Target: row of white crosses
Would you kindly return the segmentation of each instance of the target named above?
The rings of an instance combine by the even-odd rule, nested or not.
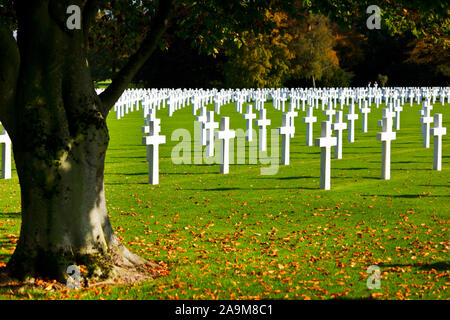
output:
[[[328,126],[322,125],[322,137],[316,140],[316,145],[321,146],[324,156],[329,155],[331,146],[335,146],[334,158],[342,159],[342,145],[343,131],[347,129],[347,123],[343,122],[343,112],[334,110],[333,106],[337,106],[338,90],[322,94],[322,108],[328,107],[324,111],[327,119]],[[401,91],[390,91],[386,89],[382,92],[385,96],[385,101],[389,101],[389,108],[383,111],[382,131],[377,137],[382,141],[383,167],[382,178],[389,179],[390,157],[390,142],[395,139],[395,134],[392,130],[392,120],[395,114],[395,129],[400,130],[400,114],[402,101],[400,97],[406,97],[405,90]],[[261,90],[255,91],[247,90],[237,91],[235,95],[231,95],[230,90],[220,96],[216,93],[214,99],[221,104],[223,100],[229,101],[233,97],[240,105],[237,111],[242,113],[243,103],[259,96],[262,104],[259,104],[260,118],[255,121],[260,130],[259,141],[259,150],[264,152],[267,148],[267,127],[270,123],[264,105],[266,91]],[[289,164],[289,144],[295,133],[294,119],[298,114],[295,109],[300,108],[300,99],[309,100],[305,95],[298,94],[296,100],[289,103],[289,111],[283,115],[282,124],[278,131],[282,138],[282,145],[281,164],[285,165]],[[358,119],[358,115],[355,111],[354,100],[358,100],[362,116],[362,132],[368,132],[368,115],[371,110],[369,106],[370,101],[365,100],[363,90],[359,89],[350,97],[349,112],[346,116],[348,123],[348,142],[354,142],[354,122]],[[201,144],[207,146],[206,151],[209,157],[214,156],[214,136],[218,137],[213,131],[218,128],[218,123],[214,122],[214,111],[206,112],[206,106],[202,106],[200,115],[196,120],[201,123]],[[307,125],[307,145],[312,145],[312,127],[317,118],[313,116],[313,107],[307,107],[307,115],[303,120]],[[252,132],[252,124],[257,115],[252,112],[252,106],[247,104],[247,112],[243,116],[247,123],[246,138],[250,143],[253,139]],[[282,109],[283,98],[289,96],[285,91],[273,91],[269,92],[278,108]],[[221,120],[221,131],[228,132],[220,135],[220,139],[229,141],[232,137],[229,128],[229,120]],[[329,161],[321,160],[324,165],[322,187],[329,188],[329,173],[327,176]],[[422,123],[424,127],[425,137],[429,134],[430,117],[425,109]],[[229,159],[222,153],[221,158],[221,171],[228,172]],[[442,131],[437,126],[435,141],[442,141]],[[344,101],[349,98],[348,92],[346,97],[340,96],[340,100]],[[439,161],[435,158],[435,167],[439,167]],[[436,144],[436,154],[439,154],[438,142]],[[336,137],[331,136],[332,130],[336,133]],[[424,137],[424,144],[430,139]],[[299,93],[291,90],[291,95]],[[212,95],[205,95],[209,99]],[[393,98],[389,95],[394,92]],[[332,122],[335,115],[335,123]],[[314,106],[318,107],[317,101]],[[221,152],[227,148],[223,147]],[[423,95],[427,95],[426,91]]]
[[[371,107],[373,99],[377,100],[377,96],[380,104],[384,99],[385,103],[398,99],[403,106],[407,97],[414,99],[418,102],[424,98],[435,101],[439,95],[442,102],[446,97],[450,100],[450,90],[448,87],[440,88],[378,88],[370,87],[368,88],[343,88],[337,89],[333,88],[319,89],[274,89],[248,89],[222,90],[218,91],[217,89],[208,90],[198,89],[194,90],[190,89],[182,89],[186,94],[190,94],[192,98],[197,97],[204,98],[201,100],[211,103],[212,99],[217,97],[219,92],[225,92],[234,96],[240,96],[246,102],[260,100],[266,101],[268,97],[272,97],[274,103],[274,107],[281,110],[282,100],[291,99],[298,109],[298,100],[306,101],[315,108],[319,107],[319,100],[322,101],[322,110],[325,104],[329,104],[332,100],[334,107],[337,107],[337,99],[341,103],[340,108],[342,109],[344,105],[349,105],[350,99],[354,104],[357,103],[359,108],[362,109],[362,103],[367,99]],[[164,89],[160,90],[168,96],[181,89],[175,90]],[[255,106],[259,112],[261,106],[258,102]],[[304,105],[302,109],[304,112]]]
[[[214,102],[216,114],[220,114],[220,106],[234,100],[238,112],[243,113],[243,106],[245,102],[255,101],[255,110],[259,111],[263,108],[266,101],[271,98],[274,108],[284,112],[285,102],[289,99],[293,109],[298,109],[302,100],[301,108],[304,112],[307,104],[317,109],[320,105],[323,111],[327,105],[337,109],[339,100],[341,110],[346,105],[357,104],[363,116],[363,123],[366,123],[367,113],[370,109],[366,107],[375,102],[377,109],[383,101],[387,104],[391,102],[395,103],[394,108],[400,109],[408,97],[411,105],[414,98],[418,103],[424,99],[428,102],[435,102],[438,96],[443,104],[447,98],[450,103],[450,91],[449,87],[437,88],[381,88],[370,87],[366,88],[352,88],[286,89],[223,89],[219,90],[215,89],[134,89],[125,91],[114,107],[118,119],[134,109],[138,110],[140,103],[144,108],[144,116],[146,117],[150,108],[155,108],[159,110],[168,106],[169,117],[176,111],[192,103],[194,116],[199,108]],[[399,126],[399,117],[394,124]],[[362,127],[364,133],[366,125]],[[397,114],[399,116],[399,111],[394,110]]]
[[[2,161],[1,170],[1,174],[0,178],[3,179],[11,179],[11,153],[12,145],[11,140],[8,134],[4,128],[3,125],[0,134],[0,140]]]
[[[229,129],[229,118],[225,117],[221,117],[221,124],[220,131],[214,133],[214,130],[218,128],[218,124],[214,120],[214,111],[207,111],[206,107],[202,107],[200,112],[200,116],[196,116],[196,122],[198,122],[200,126],[200,143],[202,146],[206,145],[206,153],[208,157],[212,157],[214,154],[214,137],[223,140],[220,152],[221,166],[221,173],[227,174],[229,171],[229,143],[231,139],[235,137],[235,133]],[[259,151],[267,151],[267,126],[269,126],[271,122],[267,117],[266,109],[261,109],[259,120],[254,121],[259,128]],[[247,107],[247,113],[242,116],[246,121],[246,139],[249,143],[253,141],[253,122],[257,115],[252,110],[252,106],[250,103]],[[225,142],[228,146],[224,146]]]
[[[420,112],[421,116],[422,131],[423,141],[423,148],[430,148],[430,134],[434,136],[434,145],[433,168],[434,170],[441,171],[442,169],[442,136],[446,135],[447,131],[445,127],[442,126],[442,114],[435,114],[434,119],[431,116],[431,111],[433,108],[429,102],[424,101]],[[435,127],[431,128],[431,124],[434,120],[434,126]]]

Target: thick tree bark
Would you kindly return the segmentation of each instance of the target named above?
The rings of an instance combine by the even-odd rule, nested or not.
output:
[[[20,60],[18,47],[10,31],[0,24],[0,120],[9,132],[13,130],[12,113],[13,112],[12,107],[14,105],[15,95],[19,71]]]
[[[129,252],[119,241],[112,229],[107,212],[104,188],[104,162],[109,139],[104,105],[95,92],[86,58],[85,35],[83,30],[67,31],[64,22],[66,1],[39,0],[31,2],[18,0],[17,11],[19,22],[19,35],[20,67],[13,105],[13,116],[10,135],[13,143],[14,157],[21,187],[22,221],[20,237],[15,251],[7,266],[9,273],[17,278],[49,277],[64,281],[67,267],[71,265],[85,265],[89,273],[87,277],[95,279],[115,279],[128,281],[141,280],[151,275],[145,272],[147,266],[157,267]]]

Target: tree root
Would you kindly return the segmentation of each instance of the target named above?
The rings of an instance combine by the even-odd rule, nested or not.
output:
[[[16,255],[11,259],[6,268],[0,269],[0,287],[24,288],[33,288],[49,290],[63,290],[67,289],[67,280],[75,276],[66,273],[68,266],[73,265],[77,266],[80,271],[80,275],[77,279],[82,288],[116,285],[123,285],[152,280],[158,277],[169,274],[167,268],[144,259],[132,253],[120,243],[111,247],[106,254],[98,253],[94,254],[73,256],[75,255],[60,254],[55,257],[54,253],[49,254],[50,258],[45,261],[48,263],[55,263],[57,260],[58,267],[52,266],[47,269],[42,264],[42,253],[36,259],[36,255]],[[26,269],[16,267],[27,265]],[[43,272],[43,270],[52,270],[49,272]],[[35,257],[30,260],[30,256]]]

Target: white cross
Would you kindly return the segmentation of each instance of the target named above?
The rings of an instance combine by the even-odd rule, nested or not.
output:
[[[331,123],[327,121],[323,121],[321,124],[321,137],[315,139],[315,145],[321,148],[321,158],[320,181],[320,188],[324,190],[330,190],[331,180],[331,147],[336,146],[337,144],[337,138],[332,136]]]
[[[430,146],[430,128],[431,124],[433,121],[433,116],[432,118],[430,114],[432,108],[429,108],[432,106],[426,106],[423,110],[423,115],[421,118],[422,125],[423,143],[423,147],[425,148],[429,148]]]
[[[293,128],[293,131],[290,137],[290,138],[294,138],[295,128],[295,117],[299,116],[298,115],[298,112],[295,111],[292,104],[290,104],[289,109],[290,110],[286,113],[288,117],[289,122],[289,126]]]
[[[195,95],[192,100],[192,114],[195,115],[196,115],[197,111],[198,107],[199,108],[198,100]]]
[[[306,117],[303,118],[303,122],[306,123],[306,145],[308,146],[312,146],[313,144],[313,123],[317,122],[317,117],[314,117],[313,114],[313,107],[307,107],[306,112]]]
[[[368,131],[368,115],[371,111],[371,110],[368,106],[368,102],[366,101],[364,101],[364,106],[361,110],[363,123],[362,124],[362,131],[363,133],[367,133]]]
[[[443,127],[442,124],[442,114],[435,114],[434,117],[434,128],[431,129],[431,133],[434,137],[434,152],[433,169],[439,171],[443,170],[442,169],[442,136],[447,134],[447,128]]]
[[[156,119],[156,110],[153,108],[149,109],[148,109],[145,116],[144,115],[145,120],[144,121],[147,126],[148,126],[151,121],[155,121]]]
[[[343,146],[342,139],[342,131],[346,129],[347,129],[347,123],[343,122],[343,112],[341,111],[337,111],[336,116],[336,123],[332,123],[332,130],[334,130],[336,134],[337,142],[337,144],[334,150],[335,150],[334,157],[336,159],[342,159],[342,144]]]
[[[383,118],[378,122],[382,127],[382,132],[377,134],[377,140],[382,142],[382,158],[381,175],[381,179],[388,180],[390,179],[390,167],[391,141],[396,139],[396,132],[392,132],[392,126],[394,113],[389,110],[386,107],[383,111]]]
[[[260,115],[259,120],[256,120],[256,124],[259,128],[259,151],[266,151],[267,149],[267,126],[271,125],[271,120],[266,118],[266,113],[268,112],[264,108],[260,110],[259,115]]]
[[[2,128],[0,136],[0,143],[2,146],[2,152],[1,150],[2,159],[1,174],[0,178],[3,179],[11,179],[11,155],[12,143],[10,138],[4,127],[2,125]]]
[[[147,119],[148,126],[143,127],[141,130],[149,135],[142,137],[142,144],[147,145],[147,159],[149,163],[149,183],[155,185],[159,184],[159,145],[166,143],[166,137],[159,135],[160,131],[160,119],[151,120],[150,114]]]
[[[171,117],[172,117],[173,113],[175,110],[175,103],[176,105],[175,98],[171,96],[170,96],[168,100],[168,116]]]
[[[243,115],[243,119],[247,120],[246,121],[246,129],[247,129],[246,133],[246,137],[248,142],[251,142],[253,137],[252,133],[253,131],[252,125],[253,123],[253,119],[257,118],[256,117],[256,114],[252,113],[252,106],[253,105],[249,104],[247,106],[247,113]]]
[[[214,130],[218,128],[219,124],[216,122],[214,122],[214,111],[209,111],[207,114],[207,121],[204,125],[204,126],[207,131],[207,141],[206,145],[207,145],[206,151],[208,157],[212,157],[214,154]]]
[[[217,95],[217,97],[215,97],[214,101],[215,107],[215,111],[219,116],[220,112],[221,104],[221,100]]]
[[[419,111],[421,127],[421,132],[422,136],[424,135],[424,131],[425,127],[423,123],[422,122],[422,118],[425,114],[425,109],[428,108],[430,109],[430,112],[433,108],[433,106],[429,105],[428,105],[426,101],[423,101],[422,105],[422,109]]]
[[[229,162],[230,140],[235,139],[235,131],[229,129],[229,117],[222,117],[220,127],[221,130],[215,133],[216,139],[222,140],[220,152],[221,152],[220,163],[220,172],[224,174],[229,174]]]
[[[328,106],[328,107],[325,112],[324,112],[327,118],[327,122],[328,120],[331,124],[333,121],[333,117],[336,113],[336,112],[333,108],[332,104],[330,103]]]
[[[287,114],[283,114],[282,117],[282,127],[278,128],[280,136],[281,134],[282,136],[282,145],[281,164],[284,165],[289,165],[290,159],[290,136],[292,135],[293,131],[293,127],[290,126],[289,116]]]
[[[200,116],[198,116],[196,117],[196,121],[200,123],[201,128],[200,133],[200,144],[203,146],[207,145],[206,144],[206,131],[205,124],[207,120],[207,108],[205,107],[201,107],[200,112]]]
[[[281,95],[279,98],[282,113],[283,112],[285,111],[285,103],[288,99],[287,96]]]
[[[348,142],[353,143],[355,138],[354,137],[354,131],[355,127],[354,123],[358,118],[358,114],[355,113],[355,108],[353,102],[349,105],[349,111],[347,115],[345,116],[346,120],[348,120],[349,127],[348,132]]]
[[[410,106],[412,107],[414,96],[414,92],[411,90],[409,94]]]
[[[397,100],[396,106],[393,109],[393,110],[395,113],[395,127],[394,125],[395,130],[400,130],[400,112],[403,111],[403,106],[402,108],[400,104]]]

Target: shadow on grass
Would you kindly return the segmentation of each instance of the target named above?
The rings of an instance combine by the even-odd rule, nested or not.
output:
[[[229,187],[222,187],[224,188],[219,188],[203,189],[185,189],[188,190],[205,191],[228,191],[241,190],[241,188]]]
[[[349,151],[350,150],[366,149],[379,149],[378,147],[368,146],[360,146],[356,147],[347,147]]]
[[[429,197],[433,198],[434,197],[450,197],[447,195],[439,195],[415,194],[408,194],[394,195],[372,194],[364,194],[361,196],[373,197],[377,196],[380,197],[399,198],[406,198],[411,199],[416,198]]]
[[[267,176],[265,177],[255,177],[251,179],[255,179],[270,180],[290,180],[307,179],[317,179],[321,178],[318,176],[302,176],[284,177],[279,177]]]
[[[109,158],[114,159],[146,159],[146,156],[122,156],[124,157],[118,156],[112,156]]]
[[[245,191],[262,190],[260,191],[271,190],[273,191],[278,190],[320,190],[320,188],[318,187],[313,187],[315,188],[309,187],[281,187],[277,188],[277,187],[257,188],[240,188],[233,187],[229,188],[221,188],[201,189],[186,189],[184,190],[197,191],[206,191],[204,192],[211,191],[234,191],[236,190]]]
[[[379,266],[396,268],[394,267],[410,267],[417,268],[421,270],[433,270],[433,269],[437,271],[449,271],[450,269],[450,262],[434,262],[436,263],[426,264],[421,263],[411,264],[384,264],[380,263]]]
[[[423,168],[391,168],[391,170],[400,171],[432,171],[431,169]]]
[[[145,173],[111,173],[105,175],[118,176],[133,176],[148,175],[148,172],[143,172]]]
[[[33,284],[22,282],[10,277],[7,271],[6,267],[0,267],[0,294],[12,294],[13,296],[27,298],[25,294],[20,292],[19,289],[33,290],[33,299],[45,298],[46,296],[43,284],[42,286],[38,286],[33,283]],[[52,286],[55,288],[63,289],[67,288],[62,284],[58,284]],[[35,289],[41,289],[38,291]]]
[[[187,175],[191,176],[200,175],[207,175],[205,174],[212,175],[217,173],[215,172],[160,172],[161,175]],[[146,173],[147,175],[149,174],[147,173]]]
[[[106,185],[149,185],[149,183],[139,182],[111,182],[107,183],[103,183]]]
[[[7,212],[3,213],[0,213],[0,220],[1,218],[12,219],[21,217],[21,212]]]
[[[361,155],[365,156],[363,155],[379,154],[381,152],[363,152],[365,153],[357,152],[349,152],[345,151],[345,154],[348,155]]]
[[[310,156],[315,155],[320,155],[321,152],[320,151],[318,152],[300,152],[302,151],[296,152],[292,152],[291,150],[290,154],[301,154]],[[309,157],[305,157],[304,159],[309,159]],[[299,158],[302,159],[304,158]]]
[[[416,161],[412,162],[414,161],[393,161],[390,163],[403,164],[416,163]]]
[[[450,183],[449,185],[420,185],[418,186],[427,187],[443,187],[447,188],[450,187]]]

